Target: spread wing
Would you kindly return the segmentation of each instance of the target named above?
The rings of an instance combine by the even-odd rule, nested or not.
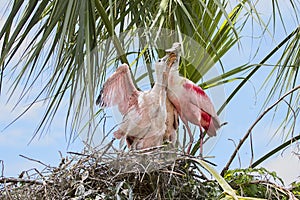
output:
[[[98,97],[96,101],[97,106],[99,103],[101,107],[107,107],[117,105],[119,110],[121,113],[123,115],[127,113],[129,108],[133,105],[137,103],[138,99],[139,92],[135,87],[132,81],[130,72],[129,68],[127,64],[123,64],[117,68],[116,72],[113,73],[104,84],[99,96]]]

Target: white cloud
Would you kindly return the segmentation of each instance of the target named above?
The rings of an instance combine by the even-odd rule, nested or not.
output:
[[[286,186],[295,181],[300,181],[300,158],[296,155],[289,149],[282,154],[284,155],[279,155],[262,164],[262,167],[264,167],[270,171],[275,171],[279,177],[283,179],[285,183]]]

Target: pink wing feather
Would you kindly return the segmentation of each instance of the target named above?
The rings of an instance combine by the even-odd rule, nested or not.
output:
[[[126,114],[132,105],[137,104],[139,92],[135,87],[132,81],[130,72],[129,68],[127,64],[123,64],[117,68],[116,72],[113,73],[104,84],[99,96],[98,97],[96,101],[96,104],[100,104],[100,106],[105,107],[113,106],[118,104],[118,108],[122,115]]]
[[[189,101],[201,109],[201,123],[204,129],[207,130],[209,135],[211,136],[216,135],[216,130],[220,128],[220,122],[216,112],[213,105],[211,101],[204,91],[203,92],[202,88],[196,85],[192,82],[191,81],[186,79],[186,81],[183,86],[186,90],[186,91],[189,95]]]
[[[183,87],[185,88],[187,93],[189,97],[189,101],[193,104],[200,108],[212,116],[217,116],[212,103],[208,96],[206,94],[202,89],[202,88],[196,85],[192,82],[188,80],[184,83]]]

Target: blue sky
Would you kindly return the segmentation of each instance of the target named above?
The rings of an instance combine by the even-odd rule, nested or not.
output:
[[[12,111],[17,99],[13,97],[8,103],[6,94],[7,87],[4,87],[4,90],[0,97],[0,160],[4,160],[4,176],[16,176],[24,170],[31,169],[36,167],[42,169],[41,165],[20,157],[19,154],[41,161],[52,166],[57,166],[60,160],[59,150],[65,156],[67,151],[81,151],[83,146],[80,140],[77,140],[67,148],[67,144],[64,133],[64,110],[60,111],[60,115],[54,120],[50,130],[40,138],[35,138],[32,143],[28,144],[36,127],[44,111],[42,102],[37,104],[19,120],[8,128],[4,129],[13,119],[24,110],[26,105],[19,107]],[[216,169],[221,170],[224,165],[228,160],[234,149],[234,144],[228,139],[232,139],[237,143],[258,116],[263,102],[268,94],[268,89],[263,89],[258,93],[262,80],[264,80],[271,68],[267,66],[257,74],[240,92],[233,100],[226,109],[222,116],[223,120],[229,123],[220,130],[217,137],[211,139],[204,147],[207,154],[215,156],[212,161],[218,165]],[[278,26],[276,29],[276,34],[275,41],[270,41],[267,36],[263,39],[252,40],[250,37],[252,29],[245,30],[241,48],[235,47],[223,57],[223,63],[226,63],[227,67],[240,65],[249,61],[254,52],[255,47],[261,42],[264,50],[260,52],[268,52],[284,37],[282,27]],[[300,177],[300,161],[293,153],[295,146],[292,147],[286,150],[281,154],[277,155],[265,162],[262,166],[272,171],[277,171],[279,175],[288,183]],[[282,141],[280,134],[271,140],[274,130],[275,125],[280,121],[280,117],[276,118],[271,126],[270,122],[272,115],[268,114],[256,127],[253,132],[255,159],[259,157],[270,150]],[[249,163],[250,153],[249,145],[246,143],[240,152],[242,167],[246,167]],[[270,4],[271,0],[263,0],[259,6],[260,12],[265,14],[268,18],[270,11]],[[238,83],[238,82],[222,86],[221,90],[224,90],[227,96]],[[7,3],[0,4],[0,16],[3,16],[4,7]],[[217,108],[222,102],[216,98],[212,98]],[[261,53],[255,59],[256,62],[260,61],[265,55]],[[297,26],[292,22],[290,27],[287,26],[288,32]],[[5,77],[4,86],[7,86],[12,82]],[[0,18],[0,26],[1,28],[5,20],[5,16]],[[240,167],[236,158],[232,167]],[[208,94],[213,94],[215,90],[221,89],[219,88],[208,90]],[[287,22],[290,18],[289,12],[285,12]],[[296,129],[295,134],[299,134],[299,125]],[[282,9],[289,9],[284,3]],[[284,104],[280,112],[284,111]],[[259,31],[259,28],[253,31]]]

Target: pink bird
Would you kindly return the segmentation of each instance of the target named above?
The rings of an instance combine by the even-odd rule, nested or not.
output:
[[[170,101],[173,103],[177,110],[182,121],[187,129],[190,139],[189,145],[187,151],[188,155],[189,154],[194,139],[191,131],[188,125],[188,122],[199,126],[200,132],[200,156],[202,156],[203,147],[203,142],[204,134],[202,128],[206,131],[209,136],[215,136],[217,130],[221,127],[219,119],[212,103],[210,99],[207,95],[202,89],[202,88],[196,85],[191,81],[186,78],[180,76],[178,71],[179,65],[181,45],[180,43],[174,43],[171,49],[166,50],[167,53],[169,53],[169,62],[174,62],[170,70],[168,80],[168,86],[167,95]]]
[[[118,130],[113,135],[118,139],[124,137],[126,138],[127,146],[131,149],[135,149],[137,150],[162,145],[166,128],[166,120],[167,116],[166,105],[166,101],[167,97],[166,93],[166,89],[168,78],[167,76],[170,68],[166,65],[168,64],[162,60],[159,60],[155,65],[157,80],[153,88],[149,91],[143,92],[136,89],[132,81],[128,65],[124,64],[118,67],[116,71],[112,75],[105,83],[95,103],[103,107],[107,107],[117,105],[119,110],[123,116],[123,120]]]

